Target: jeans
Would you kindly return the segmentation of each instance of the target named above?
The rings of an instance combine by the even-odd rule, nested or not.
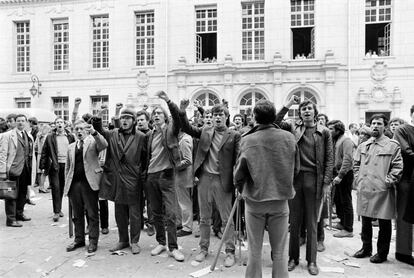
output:
[[[219,175],[211,174],[204,172],[200,178],[200,183],[198,187],[198,195],[200,211],[200,241],[199,245],[202,250],[207,251],[210,243],[210,230],[212,210],[212,204],[214,199],[219,211],[224,227],[226,226],[228,221],[232,221],[231,222],[228,232],[223,239],[226,246],[226,253],[234,253],[235,249],[234,240],[234,222],[229,218],[232,207],[232,193],[226,193],[223,189]]]
[[[262,254],[263,238],[265,227],[267,224],[272,254],[273,263],[272,270],[272,278],[282,278],[289,277],[288,273],[287,250],[288,226],[289,210],[288,201],[280,200],[260,202],[253,202],[246,199],[245,206],[246,228],[249,247],[248,262],[245,275],[246,278],[262,278]]]
[[[147,190],[149,194],[150,205],[153,215],[154,224],[156,231],[156,240],[161,245],[166,245],[166,239],[164,221],[164,210],[165,212],[165,220],[167,228],[168,240],[168,247],[170,251],[178,248],[176,230],[176,213],[177,203],[176,192],[174,182],[174,171],[170,168],[165,170],[148,174],[147,183]],[[164,205],[165,210],[162,209]]]

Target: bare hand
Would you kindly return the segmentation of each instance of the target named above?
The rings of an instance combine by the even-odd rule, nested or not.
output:
[[[197,100],[196,99],[193,103],[195,107],[199,108],[201,105],[199,101]]]
[[[332,185],[327,185],[329,186],[324,186],[323,189],[323,197],[325,200],[329,198],[330,198],[331,186]]]
[[[292,105],[297,104],[300,102],[300,98],[298,96],[294,95],[293,95],[284,106],[287,108],[290,108]]]
[[[106,104],[102,104],[101,107],[101,111],[104,111],[108,109],[108,105]]]
[[[341,183],[342,179],[337,176],[336,176],[332,182],[335,186],[336,185],[340,183]]]
[[[85,126],[85,131],[90,134],[94,134],[95,132],[95,130],[92,124],[89,124]]]
[[[248,109],[247,107],[246,113],[248,116],[252,114],[252,109],[250,106]]]
[[[183,111],[187,109],[189,105],[190,101],[188,99],[184,99],[180,101],[180,110],[184,110]]]
[[[121,103],[117,103],[116,105],[116,109],[120,110],[121,109],[123,108],[123,104]]]
[[[155,95],[160,98],[167,102],[169,101],[169,97],[168,96],[165,92],[161,90],[161,91],[156,92]]]
[[[75,98],[75,105],[78,106],[79,106],[81,102],[81,98]]]

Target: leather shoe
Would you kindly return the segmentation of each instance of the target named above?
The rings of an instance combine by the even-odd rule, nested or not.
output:
[[[55,222],[58,222],[59,218],[59,213],[55,213],[53,217],[53,221]]]
[[[16,220],[21,221],[30,221],[31,219],[32,218],[25,216],[23,213],[22,215],[16,216]]]
[[[372,263],[376,263],[376,264],[385,262],[387,260],[386,256],[385,258],[380,256],[378,253],[376,254],[370,258],[370,262]]]
[[[112,248],[108,250],[111,252],[113,252],[124,249],[128,247],[129,247],[129,243],[127,242],[119,242]]]
[[[397,260],[404,263],[414,266],[414,260],[413,256],[409,255],[407,255],[399,253],[396,252],[395,255],[396,260]]]
[[[182,229],[177,232],[177,237],[182,237],[187,236],[192,234],[192,231],[186,231]]]
[[[108,234],[109,232],[108,228],[102,228],[101,233],[104,234]]]
[[[362,249],[361,249],[354,254],[353,257],[357,258],[361,258],[370,257],[372,253],[372,251],[364,249],[363,247]]]
[[[85,246],[85,242],[74,242],[70,244],[66,247],[66,251],[69,252],[76,250],[78,248]]]
[[[288,271],[293,271],[295,268],[299,263],[297,260],[291,259],[290,259],[288,263]]]
[[[87,251],[89,253],[93,253],[97,251],[97,244],[95,243],[89,243],[89,245]]]
[[[315,262],[310,262],[312,263],[308,263],[308,270],[309,274],[313,275],[317,275],[319,274],[319,270]]]
[[[28,199],[26,199],[26,204],[32,205],[36,205],[32,200]]]
[[[7,221],[6,226],[13,227],[20,227],[24,226],[20,223],[16,221],[11,221],[13,222],[8,222]]]

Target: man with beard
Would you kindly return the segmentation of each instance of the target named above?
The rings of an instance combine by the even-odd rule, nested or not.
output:
[[[234,226],[231,219],[229,219],[232,206],[232,193],[234,192],[233,175],[233,170],[239,151],[240,133],[228,129],[226,125],[229,115],[228,110],[225,105],[217,105],[212,108],[213,122],[213,127],[198,128],[190,125],[186,116],[185,111],[189,104],[189,100],[184,100],[180,106],[182,110],[181,112],[172,110],[173,106],[170,107],[171,113],[180,115],[180,123],[183,131],[193,137],[200,138],[198,145],[194,163],[194,173],[200,180],[198,188],[198,196],[200,211],[200,253],[195,257],[196,261],[201,262],[205,260],[208,254],[208,250],[210,243],[210,229],[212,210],[212,202],[215,201],[219,211],[224,226],[230,221],[229,231],[224,239],[226,256],[224,263],[225,267],[231,267],[235,264]]]
[[[99,237],[99,216],[98,197],[99,185],[102,174],[102,169],[100,166],[99,155],[107,146],[107,141],[88,124],[82,120],[77,120],[74,125],[74,130],[76,135],[77,141],[69,145],[65,170],[66,176],[65,193],[69,198],[73,212],[73,220],[75,227],[75,237],[74,242],[67,246],[67,252],[73,251],[80,247],[85,246],[85,211],[87,212],[88,220],[89,240],[88,253],[92,253],[96,251]]]
[[[405,217],[413,206],[414,199],[413,198],[414,187],[412,180],[414,169],[414,104],[410,110],[411,123],[404,124],[394,131],[394,139],[400,143],[404,166],[402,177],[400,182],[397,186],[397,210],[396,233],[396,249],[395,258],[400,261],[414,266],[414,259],[412,255],[413,248],[413,221],[409,219],[410,217]],[[411,212],[411,218],[414,216]]]
[[[394,219],[396,214],[395,191],[395,187],[401,177],[403,169],[403,162],[400,147],[398,142],[387,137],[383,134],[389,121],[384,114],[374,114],[370,121],[372,132],[372,137],[367,141],[359,145],[354,156],[354,178],[358,193],[357,198],[357,212],[362,218],[362,223],[361,238],[363,245],[361,249],[354,254],[354,257],[361,258],[371,256],[372,252],[372,219],[376,217],[379,221],[379,231],[377,243],[377,253],[369,259],[373,263],[381,263],[387,260],[390,246],[392,228],[391,219]]]
[[[0,145],[0,179],[7,180],[16,181],[17,195],[17,199],[13,200],[5,200],[6,225],[12,227],[22,227],[22,224],[17,221],[29,221],[32,219],[24,215],[24,208],[26,201],[27,188],[35,177],[35,171],[36,163],[34,155],[34,141],[31,135],[26,132],[27,119],[25,115],[20,114],[13,116],[13,122],[16,126],[7,132],[2,134]]]
[[[353,177],[352,164],[354,144],[350,138],[345,135],[345,125],[339,120],[329,121],[327,125],[331,133],[333,141],[334,165],[333,173],[335,177],[332,182],[335,186],[335,195],[334,200],[336,207],[336,211],[340,221],[335,227],[341,231],[334,234],[334,237],[342,238],[345,237],[353,237],[353,219],[352,192]]]
[[[304,212],[306,214],[307,239],[306,252],[306,259],[308,263],[308,272],[312,275],[317,275],[319,270],[316,264],[317,250],[317,233],[318,211],[323,200],[329,193],[333,167],[332,142],[331,136],[329,130],[317,122],[318,111],[315,104],[310,101],[306,100],[299,104],[299,114],[300,120],[294,125],[293,130],[299,150],[300,156],[300,173],[295,177],[294,186],[296,193],[295,197],[290,202],[290,233],[289,256],[288,270],[291,271],[299,264],[299,234]]]
[[[115,218],[118,228],[119,242],[108,251],[112,252],[126,248],[131,244],[132,254],[139,254],[141,250],[138,244],[140,236],[141,224],[141,211],[140,206],[142,191],[142,176],[145,170],[146,160],[146,139],[144,134],[136,130],[136,115],[134,109],[126,108],[120,111],[120,128],[116,128],[112,130],[105,130],[102,126],[102,118],[93,116],[92,121],[94,129],[105,137],[108,143],[108,147],[106,151],[106,160],[103,169],[103,176],[100,185],[99,197],[108,200],[115,201]],[[130,236],[128,236],[128,226],[130,226]]]
[[[42,149],[39,168],[44,172],[48,172],[50,185],[52,191],[53,213],[54,211],[53,222],[58,222],[59,218],[64,216],[62,210],[62,201],[65,183],[65,166],[69,144],[73,143],[75,139],[73,135],[70,131],[65,129],[65,124],[62,118],[58,117],[55,121],[56,128],[47,136]]]

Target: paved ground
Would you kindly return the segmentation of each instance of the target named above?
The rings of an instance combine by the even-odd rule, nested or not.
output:
[[[194,265],[194,258],[197,253],[198,240],[192,236],[179,238],[178,242],[186,257],[185,262],[179,263],[164,254],[160,256],[151,257],[150,251],[156,243],[154,237],[148,237],[144,231],[141,235],[140,245],[143,251],[138,255],[132,255],[130,249],[126,249],[127,254],[123,256],[111,255],[108,250],[117,240],[117,231],[113,214],[113,204],[110,205],[110,233],[106,235],[101,235],[98,250],[94,256],[85,257],[86,249],[81,249],[68,253],[64,249],[72,240],[68,238],[67,197],[64,201],[65,217],[60,220],[57,225],[52,226],[52,203],[50,194],[39,194],[35,197],[36,206],[26,206],[26,214],[33,219],[29,222],[24,222],[24,228],[11,228],[5,226],[4,202],[0,202],[0,277],[142,277],[190,277],[189,274],[209,266],[213,260],[213,253],[209,256],[207,261],[198,265]],[[395,241],[393,236],[392,246],[388,262],[378,265],[371,264],[368,259],[357,260],[346,256],[346,252],[351,253],[359,249],[361,245],[359,237],[360,227],[360,222],[355,223],[355,238],[339,239],[332,237],[333,231],[326,231],[326,251],[318,254],[318,266],[323,267],[338,267],[344,269],[344,274],[321,272],[319,277],[410,277],[414,277],[414,267],[399,263],[394,258],[394,247]],[[203,277],[244,277],[245,267],[237,265],[229,269],[222,267],[223,255],[219,260],[218,265],[219,269]],[[263,258],[263,267],[264,277],[271,277],[270,248],[266,237],[264,245]],[[306,268],[306,262],[302,259],[298,267],[290,273],[290,277],[310,277]],[[348,258],[345,262],[355,262],[359,264],[360,268],[351,267],[335,261],[335,256]],[[212,237],[211,252],[215,252],[219,241]],[[81,267],[72,266],[78,260],[82,260],[86,263]],[[242,250],[242,261],[246,260],[247,252]],[[305,253],[305,248],[301,247],[302,258]],[[378,234],[375,228],[374,235]]]

